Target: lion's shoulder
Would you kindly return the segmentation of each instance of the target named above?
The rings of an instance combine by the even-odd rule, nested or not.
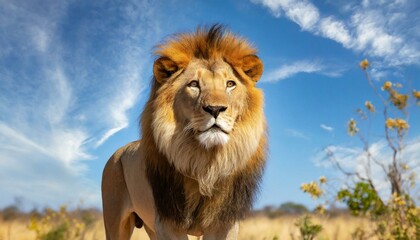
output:
[[[117,150],[115,152],[111,158],[112,159],[114,159],[114,161],[119,161],[123,158],[131,158],[131,156],[134,156],[138,152],[141,145],[141,140],[137,140],[129,143],[121,147]]]

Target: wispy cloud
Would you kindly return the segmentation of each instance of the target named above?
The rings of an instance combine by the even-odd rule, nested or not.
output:
[[[307,30],[312,29],[319,19],[319,10],[312,4],[308,1],[302,0],[297,0],[293,1],[287,0],[251,0],[252,2],[257,3],[261,3],[270,9],[273,15],[277,17],[284,15],[299,25],[302,29]]]
[[[417,26],[413,26],[412,22],[418,22],[420,10],[410,9],[413,1],[399,1],[391,4],[387,1],[365,1],[360,5],[347,5],[346,10],[348,13],[347,17],[324,16],[314,4],[308,0],[251,0],[252,2],[266,6],[275,17],[279,17],[284,16],[300,26],[302,30],[333,40],[341,44],[346,48],[353,50],[357,52],[362,52],[370,57],[378,59],[388,66],[397,66],[411,64],[419,64],[420,60],[420,44],[418,41],[418,37],[419,30]]]
[[[88,206],[97,205],[100,200],[99,189],[97,185],[83,176],[83,174],[86,170],[85,165],[80,161],[90,159],[93,157],[80,149],[81,144],[80,140],[86,138],[80,133],[56,132],[54,137],[49,138],[47,143],[43,141],[35,142],[22,133],[5,125],[4,123],[0,123],[0,140],[1,144],[0,151],[1,156],[0,167],[0,188],[2,191],[2,197],[0,200],[0,205],[3,206],[12,202],[14,197],[23,197],[26,204],[25,208],[41,207],[48,203],[51,206],[57,206],[61,204],[76,204],[82,199]],[[48,132],[40,132],[39,135],[48,134]]]
[[[122,60],[116,76],[117,91],[114,92],[114,98],[108,106],[107,112],[110,113],[111,120],[110,127],[95,143],[95,147],[102,145],[107,139],[117,132],[127,127],[129,124],[127,113],[134,105],[138,101],[139,95],[148,83],[148,81],[141,80],[141,75],[143,68],[147,62],[144,56],[149,56],[149,51],[152,45],[156,40],[159,33],[159,26],[156,21],[151,19],[156,17],[155,11],[148,1],[131,1],[123,7],[123,13],[122,20],[125,25],[118,33],[119,37],[123,38],[121,47],[122,53]],[[146,79],[149,79],[149,76],[142,76]]]
[[[317,33],[325,37],[333,40],[342,44],[344,47],[349,48],[352,46],[352,37],[347,29],[346,25],[341,21],[334,18],[334,17],[333,18],[332,16],[321,19],[320,18],[318,31]]]
[[[347,172],[354,172],[365,178],[369,175],[375,186],[381,193],[385,197],[389,196],[390,183],[384,180],[386,176],[382,168],[377,164],[371,160],[369,165],[367,155],[363,148],[357,147],[349,147],[337,145],[333,145],[328,147],[327,146],[327,151],[333,154],[334,160],[338,162],[343,169]],[[420,144],[420,139],[419,138],[406,142],[403,152],[403,163],[406,163],[412,170],[417,171],[420,165]],[[369,150],[370,154],[370,158],[380,162],[387,167],[391,163],[393,154],[385,140],[381,140],[370,144]],[[339,179],[345,176],[337,169],[331,160],[327,155],[325,151],[321,151],[313,160],[316,166],[322,167],[328,169],[334,169],[337,171],[332,173]],[[404,173],[403,179],[409,179],[407,173]],[[420,176],[417,176],[416,181],[420,181]],[[370,165],[370,171],[365,171],[369,169]]]
[[[330,132],[334,131],[334,128],[330,126],[323,124],[321,124],[320,127],[324,130]]]
[[[299,60],[294,62],[284,64],[270,71],[263,76],[262,81],[263,82],[273,83],[276,82],[292,78],[294,76],[303,73],[316,73],[330,77],[334,77],[333,78],[342,76],[342,75],[345,70],[346,69],[338,67],[334,64],[329,63],[327,64],[322,62],[318,60]]]
[[[68,1],[42,1],[42,7],[33,7],[41,4],[35,1],[3,1],[0,11],[0,31],[10,33],[0,37],[0,120],[0,189],[3,196],[0,200],[0,207],[11,202],[16,195],[31,200],[33,205],[53,204],[57,205],[69,201],[74,203],[82,198],[86,204],[99,206],[99,184],[89,180],[85,175],[88,171],[86,161],[96,159],[92,152],[106,141],[114,134],[132,124],[129,120],[129,111],[138,101],[143,88],[149,82],[143,80],[143,67],[151,60],[146,53],[151,47],[158,30],[153,8],[148,1],[128,1],[123,4],[118,3],[90,3],[85,5],[85,11],[95,11],[95,14],[79,14],[74,22],[74,10]],[[118,25],[108,11],[119,18]],[[72,21],[72,29],[67,29],[68,21]],[[104,41],[101,45],[96,44],[97,39]]]
[[[286,129],[284,130],[286,134],[286,135],[290,137],[297,138],[305,140],[309,140],[310,138],[303,133],[297,130],[293,129]]]
[[[122,81],[122,85],[112,101],[108,106],[108,111],[110,115],[112,123],[111,124],[111,128],[106,131],[99,139],[95,144],[95,147],[98,147],[104,143],[108,139],[113,135],[119,131],[125,128],[129,125],[129,120],[127,115],[127,111],[131,109],[137,101],[140,93],[143,87],[140,83],[139,70],[140,62],[138,65],[134,64],[138,61],[128,61],[124,66],[125,70],[123,76],[119,76]]]
[[[266,82],[275,82],[290,78],[295,75],[301,73],[313,73],[320,72],[324,70],[325,70],[325,66],[320,63],[316,61],[308,61],[304,60],[306,61],[299,61],[281,66],[280,67],[269,72],[264,76],[263,81]]]

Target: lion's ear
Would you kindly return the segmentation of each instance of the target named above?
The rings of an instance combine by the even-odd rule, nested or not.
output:
[[[260,78],[263,72],[263,64],[261,60],[257,56],[253,55],[247,55],[249,56],[245,56],[242,61],[242,69],[246,75],[252,79],[253,81],[257,82]]]
[[[153,71],[156,80],[160,83],[164,82],[164,81],[170,77],[177,71],[178,71],[178,65],[173,61],[167,57],[160,57],[154,62]]]

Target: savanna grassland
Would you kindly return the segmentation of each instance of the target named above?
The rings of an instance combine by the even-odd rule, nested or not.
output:
[[[29,240],[34,239],[51,240],[72,239],[83,240],[105,239],[105,235],[101,213],[96,210],[79,210],[69,211],[62,207],[61,209],[56,211],[48,209],[40,213],[12,213],[3,211],[0,217],[0,240]],[[296,239],[303,239],[296,222],[303,217],[301,214],[281,214],[273,215],[266,212],[259,212],[249,217],[241,222],[239,239],[248,240]],[[312,216],[312,223],[322,225],[322,229],[315,239],[356,239],[351,236],[360,229],[369,229],[370,222],[365,219],[352,217],[347,213],[341,213],[334,216],[320,215]],[[142,229],[135,229],[132,239],[148,239],[143,227]],[[195,236],[188,239],[197,239]]]

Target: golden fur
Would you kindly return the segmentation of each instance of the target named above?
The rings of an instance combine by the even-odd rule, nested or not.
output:
[[[151,238],[163,239],[175,233],[220,236],[216,239],[235,239],[236,223],[251,206],[264,166],[266,150],[266,129],[263,108],[263,93],[254,86],[262,74],[263,66],[261,60],[255,56],[256,51],[247,41],[223,30],[220,26],[216,25],[209,29],[199,28],[195,33],[177,35],[156,48],[157,59],[153,68],[154,75],[150,97],[141,117],[142,141],[131,144],[118,151],[110,160],[104,170],[103,185],[104,216],[108,239],[119,235],[122,230],[113,230],[114,225],[121,226],[124,217],[112,224],[110,218],[115,218],[118,207],[125,210],[117,216],[125,216],[126,223],[132,227],[137,214],[145,225]],[[111,186],[113,181],[124,182],[126,186]],[[122,196],[115,196],[110,189],[117,189]],[[109,181],[111,175],[119,179]],[[144,177],[131,176],[137,174]]]

